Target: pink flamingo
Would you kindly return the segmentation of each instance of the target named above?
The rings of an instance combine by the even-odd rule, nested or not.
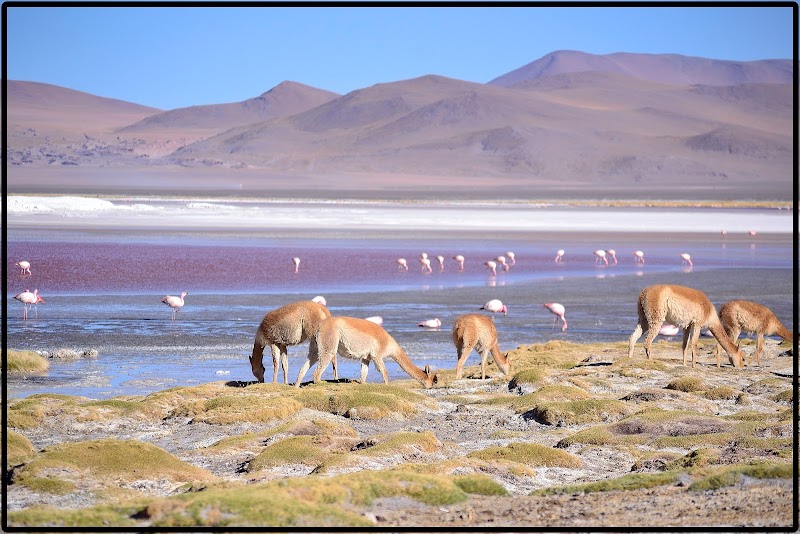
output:
[[[616,251],[613,249],[608,249],[607,251],[608,255],[612,258],[615,265],[619,263],[618,262],[616,255]]]
[[[15,264],[16,265],[20,267],[20,275],[28,274],[29,275],[31,274],[30,267],[30,262],[26,261],[20,261]]]
[[[721,232],[722,237],[724,238],[728,233],[726,229],[722,229]]]
[[[294,257],[292,260],[294,264],[295,268],[294,272],[297,273],[299,272],[300,258],[298,257]]]
[[[547,303],[543,305],[552,313],[557,316],[554,320],[553,326],[558,318],[562,319],[563,323],[561,331],[565,331],[567,328],[567,322],[565,318],[565,310],[564,306],[558,303]]]
[[[38,289],[36,289],[31,293],[27,288],[26,290],[16,295],[14,298],[22,302],[24,306],[23,315],[23,320],[27,320],[27,318],[29,307],[33,305],[35,308],[35,317],[38,318],[38,302],[44,303],[45,301],[38,295]]]
[[[506,316],[508,311],[507,307],[498,299],[492,299],[484,304],[480,309],[488,311],[493,313],[498,313],[502,312]]]
[[[395,261],[398,265],[398,270],[403,270],[408,271],[407,261],[403,258],[399,258]]]
[[[430,319],[419,323],[418,326],[422,327],[431,328],[437,328],[441,327],[441,321],[437,318],[433,318],[435,319]]]
[[[516,253],[508,251],[510,252],[506,252],[506,256],[508,257],[510,261],[510,265],[514,265],[516,261],[515,260],[515,254]]]
[[[643,264],[645,263],[644,255],[644,251],[638,250],[633,253],[634,257],[634,263],[638,263]]]
[[[601,260],[607,267],[608,263],[608,259],[606,257],[606,251],[601,249],[602,250],[596,250],[594,253],[596,257],[596,259],[595,264],[600,263]]]
[[[436,256],[436,258],[439,264],[439,270],[442,271],[444,270],[444,262],[445,258],[443,256],[439,255],[440,256]]]
[[[430,265],[430,260],[426,257],[422,258],[420,258],[419,261],[422,265],[422,269],[421,267],[422,272],[432,273],[432,269]]]
[[[560,263],[563,262],[563,257],[565,253],[565,249],[559,249],[556,254],[555,261],[556,263]]]
[[[684,265],[688,263],[689,266],[693,266],[693,261],[692,263],[691,256],[687,253],[683,253],[680,255],[682,259],[682,264]]]
[[[317,296],[312,299],[312,302],[315,302],[320,304],[323,306],[327,306],[327,304],[326,299],[322,296]]]
[[[172,310],[172,320],[175,320],[177,310],[185,305],[184,298],[189,292],[182,292],[180,297],[172,296],[166,296],[160,301],[169,306]]]
[[[670,336],[674,336],[680,331],[679,327],[668,323],[664,323],[659,330],[659,335]]]
[[[497,262],[501,265],[503,266],[504,271],[508,271],[509,270],[509,266],[506,261],[506,257],[501,255],[496,258]]]
[[[751,237],[753,237],[757,236],[757,232],[753,230],[749,230],[748,233]]]
[[[452,258],[456,261],[458,265],[458,270],[463,272],[464,268],[464,263],[465,259],[463,255],[457,255]]]
[[[486,265],[494,276],[496,276],[497,275],[496,268],[497,265],[495,261],[488,261],[483,265]]]
[[[380,316],[373,316],[365,318],[365,320],[372,322],[376,324],[381,325],[383,324],[383,318]]]

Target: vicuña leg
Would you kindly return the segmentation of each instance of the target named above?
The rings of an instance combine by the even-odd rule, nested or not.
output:
[[[303,378],[311,366],[315,364],[319,361],[319,355],[315,353],[316,354],[309,354],[308,358],[301,368],[298,375],[295,385],[296,388],[299,388]]]
[[[458,355],[458,359],[456,369],[456,379],[461,379],[463,374],[463,367],[469,355],[473,349],[474,345],[467,343],[459,342],[459,346],[457,348]]]
[[[384,363],[382,358],[373,358],[372,360],[376,368],[381,374],[384,380],[385,384],[389,384],[388,374]]]

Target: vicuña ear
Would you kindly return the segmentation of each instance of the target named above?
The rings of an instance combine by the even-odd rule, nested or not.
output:
[[[424,371],[426,375],[430,375],[431,371],[429,364],[424,367]]]

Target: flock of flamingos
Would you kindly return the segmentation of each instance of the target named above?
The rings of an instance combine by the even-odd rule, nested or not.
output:
[[[383,360],[388,357],[396,361],[404,371],[428,388],[437,383],[439,377],[428,368],[421,369],[414,365],[400,346],[382,327],[383,318],[332,317],[323,296],[307,301],[294,302],[267,313],[258,328],[250,361],[253,374],[260,383],[264,381],[263,351],[269,345],[273,363],[273,382],[277,382],[279,370],[283,369],[284,383],[288,383],[288,347],[309,341],[309,352],[295,382],[297,388],[311,366],[318,364],[313,375],[314,382],[319,382],[328,363],[333,363],[334,379],[338,380],[336,355],[361,361],[361,383],[366,381],[368,365],[371,361],[387,384],[388,376]],[[732,366],[739,368],[745,365],[745,355],[738,345],[739,335],[743,332],[758,335],[754,357],[760,366],[764,335],[777,335],[786,340],[793,340],[794,336],[767,307],[751,301],[734,300],[721,305],[719,313],[702,291],[678,285],[661,284],[645,287],[638,297],[638,321],[629,340],[628,358],[632,357],[635,343],[645,334],[644,346],[647,359],[652,358],[651,345],[657,334],[673,335],[683,331],[683,365],[687,365],[689,354],[696,367],[697,345],[701,329],[708,329],[717,342],[717,367],[721,365],[720,346],[725,350]],[[507,314],[508,309],[499,299],[487,301],[480,309],[493,313],[491,317],[475,313],[461,315],[453,322],[452,339],[457,351],[456,379],[462,378],[464,363],[474,348],[481,356],[481,378],[486,379],[488,355],[492,356],[499,369],[507,376],[511,370],[510,356],[499,350],[494,314]],[[23,319],[27,319],[29,309],[33,306],[38,317],[38,304],[45,302],[36,288],[32,293],[27,289],[13,297],[24,304]],[[495,277],[498,265],[507,271],[516,263],[515,253],[508,252],[484,264]],[[173,321],[178,310],[184,306],[187,291],[178,296],[167,295],[160,301],[171,308]],[[615,250],[596,250],[595,263],[618,263]],[[567,329],[564,305],[546,302],[545,307],[562,321],[562,331]],[[418,258],[423,273],[432,273],[431,261],[425,252]],[[30,261],[18,261],[21,276],[31,275]],[[420,327],[438,328],[442,324],[438,318],[419,322]],[[635,263],[644,264],[644,253],[638,250],[633,253]],[[399,270],[408,270],[408,261],[399,257],[396,261]],[[464,269],[464,256],[457,254],[454,258],[460,271]],[[690,255],[685,253],[680,255],[685,265],[693,266]],[[566,251],[558,249],[554,261],[561,263]],[[295,272],[299,272],[300,257],[292,258]],[[444,270],[444,256],[436,256],[440,270]]]

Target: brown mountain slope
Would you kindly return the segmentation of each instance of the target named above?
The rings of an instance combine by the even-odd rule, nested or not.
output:
[[[523,82],[571,72],[596,71],[611,72],[661,83],[687,85],[696,84],[726,86],[750,83],[772,83],[791,84],[793,80],[793,66],[791,60],[729,61],[670,54],[648,54],[616,53],[604,55],[595,55],[577,51],[563,50],[554,52],[488,82],[491,85],[510,87]]]
[[[10,128],[42,128],[56,130],[99,132],[128,124],[159,112],[158,109],[109,98],[100,97],[83,92],[48,84],[36,82],[7,80],[8,124]]]
[[[321,105],[340,96],[336,93],[319,89],[295,82],[285,81],[257,97],[236,103],[195,106],[171,110],[150,116],[134,124],[118,129],[120,133],[147,132],[169,129],[173,130],[198,131],[218,133],[234,127],[263,121],[278,117],[293,115]]]
[[[278,173],[338,176],[372,175],[397,176],[393,187],[401,187],[405,176],[430,177],[425,183],[446,189],[449,182],[476,188],[509,181],[524,192],[555,188],[621,191],[634,196],[668,188],[711,192],[750,186],[757,179],[768,193],[791,196],[791,114],[791,87],[753,86],[735,91],[654,83],[612,73],[585,72],[560,75],[510,89],[431,76],[361,89],[299,115],[236,129],[180,149],[166,160],[185,166],[221,165],[269,169]]]

